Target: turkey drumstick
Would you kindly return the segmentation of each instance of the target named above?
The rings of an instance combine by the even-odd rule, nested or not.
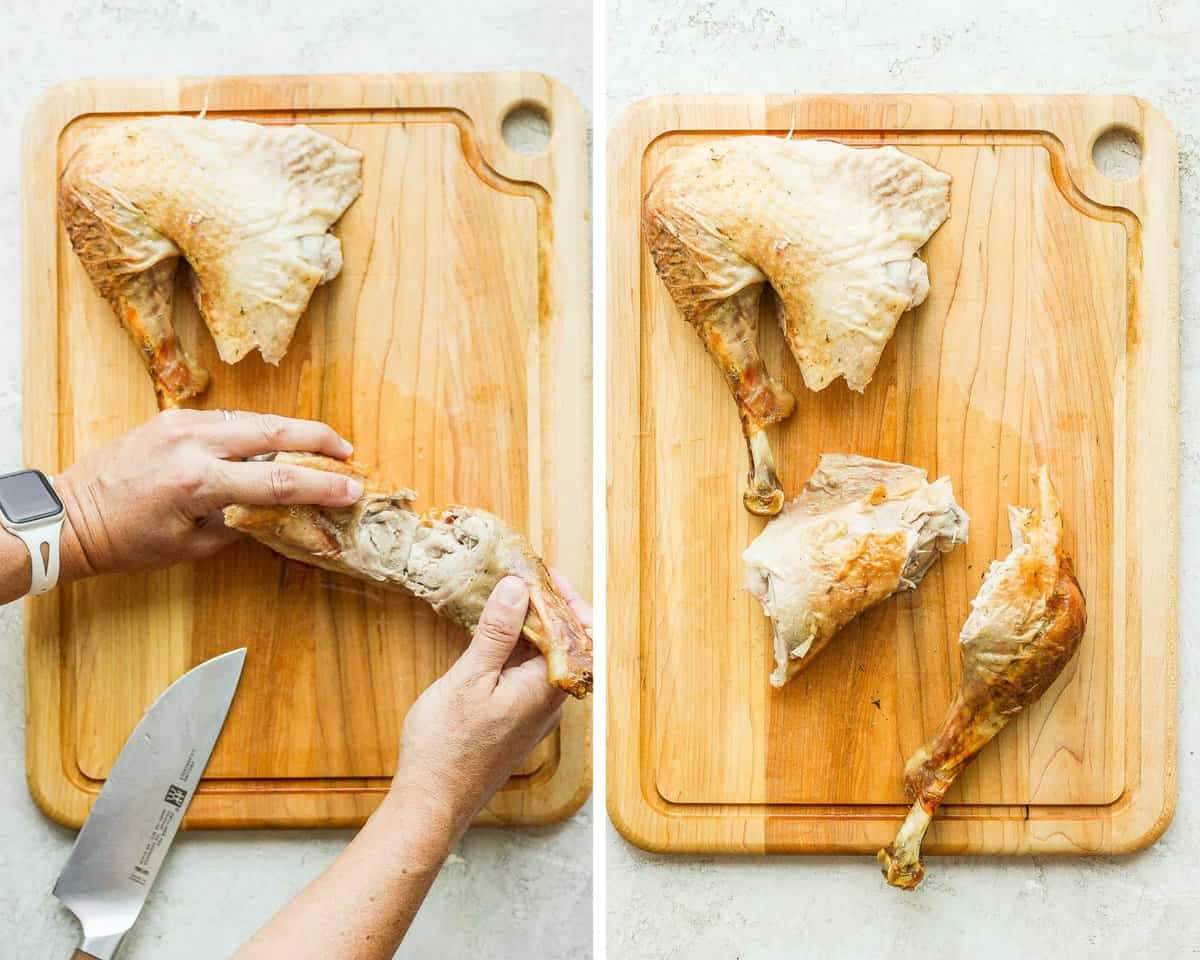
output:
[[[682,315],[696,330],[735,396],[751,465],[743,503],[754,515],[773,516],[782,509],[783,499],[765,429],[793,413],[794,397],[766,371],[757,344],[759,302],[764,283],[770,283],[775,294],[776,316],[807,387],[818,392],[843,375],[850,389],[861,392],[869,382],[902,312],[923,303],[929,288],[925,264],[914,255],[948,217],[950,176],[892,147],[861,149],[826,141],[758,136],[721,140],[689,148],[659,172],[642,202],[643,233],[657,271]]]
[[[762,282],[751,283],[725,299],[700,294],[706,279],[701,261],[656,208],[659,198],[653,189],[646,199],[643,217],[644,233],[657,268],[687,320],[693,325],[713,360],[722,370],[737,405],[750,462],[748,485],[742,499],[747,510],[759,516],[772,516],[780,512],[784,502],[765,428],[790,416],[795,404],[793,395],[768,373],[758,350],[758,316]]]
[[[1050,687],[1077,650],[1086,622],[1085,602],[1062,544],[1063,530],[1058,501],[1044,466],[1036,475],[1038,503],[1035,509],[1009,508],[1014,548],[1004,561],[993,562],[960,635],[963,678],[938,732],[910,758],[905,771],[906,791],[915,802],[892,844],[876,855],[888,884],[913,890],[924,875],[920,846],[934,814],[952,783],[967,763],[1017,715]]]

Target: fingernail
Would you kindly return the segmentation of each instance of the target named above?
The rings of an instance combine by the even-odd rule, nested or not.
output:
[[[343,456],[348,457],[352,454],[354,449],[351,443],[343,438],[341,438],[341,449]]]
[[[347,497],[356,501],[362,497],[364,492],[364,484],[360,481],[349,477],[346,482],[346,489]]]
[[[509,606],[517,606],[525,599],[526,589],[524,583],[518,578],[511,575],[501,580],[495,590],[495,595],[499,601]]]

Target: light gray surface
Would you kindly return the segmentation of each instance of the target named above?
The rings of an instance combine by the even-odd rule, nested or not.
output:
[[[1200,846],[1200,808],[1196,802],[1200,712],[1193,697],[1200,679],[1200,659],[1191,642],[1197,623],[1197,602],[1187,591],[1197,576],[1197,491],[1200,469],[1195,409],[1200,393],[1200,344],[1194,331],[1199,273],[1194,261],[1200,188],[1198,176],[1200,8],[1194,3],[1091,0],[953,4],[928,0],[818,0],[802,3],[724,0],[609,0],[608,122],[633,101],[653,93],[718,91],[839,92],[1116,92],[1143,95],[1165,112],[1177,128],[1182,156],[1182,299],[1183,341],[1181,530],[1180,771],[1177,816],[1162,841],[1140,856],[1098,859],[932,859],[921,890],[907,895],[884,887],[871,858],[665,858],[637,851],[609,829],[609,955],[613,960],[737,958],[930,956],[991,958],[1178,957],[1200,953],[1200,888],[1195,879],[1194,853]]]
[[[21,463],[20,402],[19,132],[25,114],[44,87],[72,77],[331,72],[378,72],[533,69],[547,72],[566,82],[585,103],[590,102],[591,14],[587,0],[491,0],[485,3],[406,4],[373,0],[275,2],[230,0],[183,6],[167,0],[108,0],[87,2],[0,0],[0,131],[0,327],[6,336],[0,354],[0,465]],[[438,880],[400,955],[406,957],[577,958],[590,952],[590,805],[563,827],[540,830],[480,830],[470,834]],[[225,957],[284,901],[333,859],[349,838],[349,833],[181,834],[123,954],[129,958],[161,956],[182,959]],[[23,646],[19,604],[0,609],[0,955],[7,957],[67,957],[78,933],[73,919],[49,894],[68,852],[74,834],[49,824],[33,806],[24,782]]]

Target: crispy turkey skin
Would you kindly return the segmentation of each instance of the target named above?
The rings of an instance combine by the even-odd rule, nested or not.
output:
[[[416,494],[407,488],[389,493],[374,488],[368,476],[356,465],[314,454],[280,453],[273,459],[353,476],[363,480],[367,490],[357,503],[344,509],[309,506],[273,507],[234,505],[224,509],[225,525],[246,533],[285,557],[327,570],[403,589],[428,603],[438,614],[472,632],[495,585],[508,574],[522,578],[529,590],[529,607],[522,634],[546,657],[548,681],[576,697],[585,697],[592,688],[592,648],[590,634],[554,585],[545,566],[522,535],[487,511],[455,506],[418,513],[412,506]]]

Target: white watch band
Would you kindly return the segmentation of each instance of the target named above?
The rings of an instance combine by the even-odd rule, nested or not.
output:
[[[32,574],[29,595],[36,596],[46,593],[56,585],[59,577],[60,559],[60,536],[63,519],[59,518],[43,526],[11,531],[24,542],[30,553]],[[43,545],[46,552],[43,559]]]

